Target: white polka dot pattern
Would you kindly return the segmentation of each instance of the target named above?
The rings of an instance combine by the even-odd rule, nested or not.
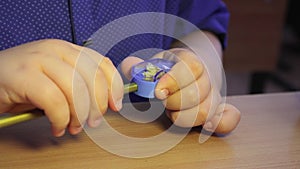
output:
[[[57,38],[67,40],[71,40],[70,26],[67,1],[45,0],[41,1],[33,0],[0,0],[0,22],[1,20],[0,29],[0,50],[10,47],[18,45],[30,41],[46,38]]]
[[[136,13],[143,12],[161,12],[165,10],[164,0],[157,4],[157,1],[139,1],[135,0],[131,1],[122,0],[118,1],[105,0],[103,1],[93,1],[93,3],[88,3],[81,1],[73,1],[73,10],[77,12],[74,13],[74,17],[77,39],[78,43],[80,44],[84,41],[89,38],[87,35],[91,34],[106,24],[112,21],[121,17]],[[149,35],[143,35],[135,37],[129,38],[116,45],[109,53],[102,53],[101,48],[97,51],[101,53],[111,58],[111,59],[116,65],[120,63],[123,59],[123,58],[136,51],[141,49],[154,47],[161,48],[162,46],[162,38],[158,36],[153,37]],[[115,35],[117,31],[125,31],[121,24],[115,27],[112,27],[110,31],[105,34],[102,41],[99,41],[99,43],[107,43],[109,39],[116,38]],[[136,26],[138,30],[148,26],[150,25],[144,25],[138,24],[138,20]],[[161,25],[156,25],[156,23],[151,23],[152,25],[161,27]]]
[[[31,41],[47,38],[56,38],[65,40],[82,45],[84,41],[88,39],[93,33],[106,24],[120,17],[136,13],[145,12],[163,12],[176,15],[184,18],[195,24],[201,29],[210,30],[218,35],[224,44],[226,40],[225,34],[227,29],[228,13],[223,3],[219,0],[126,0],[71,0],[71,6],[68,5],[68,0],[0,0],[0,50],[2,50]],[[161,36],[146,34],[144,35],[131,37],[117,44],[107,55],[116,65],[126,56],[139,50],[150,48],[160,48],[167,49],[172,41],[172,39]],[[116,31],[127,31],[122,29],[122,25],[115,27],[104,37],[109,38],[113,38]],[[73,41],[72,32],[71,17],[74,21],[74,33],[76,41]],[[141,29],[150,25],[143,25],[136,23],[137,29]],[[70,6],[72,9],[73,16],[70,15]],[[159,24],[153,21],[152,25]],[[101,43],[105,43],[104,39]]]

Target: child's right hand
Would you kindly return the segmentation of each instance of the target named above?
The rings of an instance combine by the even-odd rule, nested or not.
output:
[[[68,127],[70,134],[78,134],[82,129],[82,125],[87,121],[90,127],[94,127],[98,125],[102,116],[106,111],[109,106],[112,110],[116,111],[120,110],[122,106],[123,90],[123,83],[121,77],[112,63],[109,59],[90,49],[79,46],[60,40],[40,40],[15,47],[0,52],[0,113],[7,112],[20,112],[36,108],[42,109],[45,113],[51,123],[53,135],[58,136],[62,136]]]

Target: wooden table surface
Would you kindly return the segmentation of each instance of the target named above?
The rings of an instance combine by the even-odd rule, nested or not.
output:
[[[153,157],[136,159],[121,157],[110,153],[97,146],[84,132],[76,136],[65,135],[61,138],[55,138],[51,136],[47,119],[43,118],[1,129],[0,130],[0,168],[44,168],[106,168],[121,168],[140,169],[147,168],[151,169],[164,168],[234,168],[300,168],[300,92],[295,92],[291,93],[282,93],[262,95],[252,95],[228,97],[227,102],[234,104],[242,111],[242,118],[238,128],[228,135],[221,137],[212,136],[204,143],[200,145],[198,141],[200,128],[193,129],[180,143],[170,150],[162,154]],[[164,116],[152,123],[146,124],[139,124],[127,121],[123,117],[116,113],[108,113],[106,117],[114,127],[122,133],[131,136],[140,136],[144,137],[157,134],[165,130],[168,121]]]

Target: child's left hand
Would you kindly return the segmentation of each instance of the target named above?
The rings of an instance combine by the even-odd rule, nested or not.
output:
[[[161,77],[155,89],[155,96],[164,102],[167,112],[168,117],[175,123],[173,124],[183,127],[190,127],[202,125],[207,130],[211,131],[215,129],[213,132],[225,134],[231,132],[237,125],[240,119],[240,111],[232,105],[228,104],[221,104],[221,97],[218,86],[213,86],[209,78],[208,73],[204,66],[194,53],[187,49],[176,48],[166,51],[160,52],[153,57],[171,59],[176,62],[176,63],[168,73]],[[127,57],[122,63],[121,67],[124,74],[128,79],[131,79],[130,74],[131,67],[135,64],[143,61],[142,59],[135,57]],[[211,107],[214,112],[209,114]]]

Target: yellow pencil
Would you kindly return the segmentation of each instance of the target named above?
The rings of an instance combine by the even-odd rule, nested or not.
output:
[[[40,110],[41,111],[35,110],[33,111],[31,111],[24,113],[11,116],[0,118],[0,128],[6,127],[9,126],[22,122],[30,120],[43,116],[43,112]]]
[[[40,110],[32,110],[34,111],[30,111],[23,113],[11,116],[7,116],[0,118],[0,128],[6,127],[9,126],[26,121],[30,120],[35,119],[44,115],[44,113]],[[133,83],[129,83],[129,84],[124,85],[124,93],[128,93],[132,92],[137,91],[138,87],[137,84]]]

